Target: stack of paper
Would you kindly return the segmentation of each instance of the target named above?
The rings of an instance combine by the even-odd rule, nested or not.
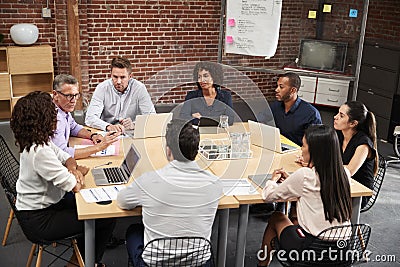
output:
[[[80,192],[82,196],[87,203],[90,203],[102,201],[115,200],[117,197],[118,192],[125,188],[125,185],[117,185],[113,186],[110,186],[94,188],[82,189]]]

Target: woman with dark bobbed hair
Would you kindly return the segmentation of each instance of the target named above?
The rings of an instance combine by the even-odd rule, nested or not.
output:
[[[20,153],[20,168],[19,177],[16,185],[17,195],[16,206],[18,210],[19,223],[24,227],[25,233],[30,240],[57,240],[79,234],[83,234],[78,240],[79,251],[84,252],[84,243],[83,236],[84,228],[83,221],[78,220],[74,193],[64,197],[67,192],[79,192],[84,183],[84,176],[88,171],[87,167],[79,166],[73,158],[49,140],[54,134],[57,123],[57,111],[51,97],[48,93],[36,91],[32,92],[18,100],[13,110],[10,125],[15,137]],[[112,233],[115,223],[115,219],[96,220],[96,253],[95,258],[96,266],[105,266],[100,262],[104,252],[106,243]],[[75,254],[72,255],[71,262],[76,262]]]
[[[274,212],[270,218],[262,242],[262,249],[267,248],[266,254],[259,262],[259,266],[266,266],[270,263],[271,240],[277,238],[279,249],[286,251],[300,251],[323,230],[330,227],[350,224],[350,219],[352,212],[352,207],[350,191],[350,173],[343,167],[338,138],[333,128],[323,125],[311,125],[305,132],[302,142],[302,155],[307,166],[301,168],[290,175],[282,169],[275,171],[263,190],[262,195],[265,202],[285,201],[292,200],[297,201],[297,208],[298,225],[294,225],[288,217],[281,212]]]
[[[188,92],[185,98],[185,101],[181,111],[181,119],[192,120],[193,124],[198,124],[201,117],[205,117],[212,118],[219,121],[220,115],[228,115],[229,119],[229,125],[233,124],[234,118],[234,113],[232,109],[232,98],[230,92],[220,88],[223,82],[223,70],[221,64],[205,61],[201,61],[194,66],[193,77],[199,89]]]
[[[378,168],[378,160],[375,116],[372,112],[368,111],[364,104],[358,101],[349,101],[340,107],[338,114],[334,116],[334,127],[337,131],[343,160],[343,163],[350,172],[352,176],[352,178],[372,190],[374,175],[376,175]],[[361,207],[363,208],[367,203],[370,197],[363,197]]]

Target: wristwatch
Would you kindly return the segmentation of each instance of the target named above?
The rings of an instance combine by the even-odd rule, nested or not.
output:
[[[90,136],[90,138],[93,142],[93,136],[98,135],[98,133],[92,133]]]

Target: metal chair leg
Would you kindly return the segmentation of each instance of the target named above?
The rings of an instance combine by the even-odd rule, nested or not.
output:
[[[40,267],[41,265],[42,258],[42,254],[44,247],[43,249],[43,245],[40,245],[39,248],[38,254],[37,256],[36,267]]]
[[[26,266],[26,267],[30,267],[32,262],[33,256],[34,253],[37,247],[37,244],[32,244],[32,245],[29,256],[28,255],[28,260]]]
[[[361,247],[363,252],[364,251],[365,251],[366,246],[365,245],[365,241],[364,241],[360,227],[358,225],[357,229],[358,239],[359,237]]]
[[[6,243],[9,233],[12,223],[14,217],[14,213],[13,209],[10,209],[10,211],[6,227],[2,243],[2,246],[5,246],[6,244]]]

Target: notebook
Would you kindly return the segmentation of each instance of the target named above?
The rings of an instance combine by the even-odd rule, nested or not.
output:
[[[138,115],[136,116],[135,127],[133,138],[137,139],[139,138],[160,137],[165,136],[167,124],[171,121],[173,114],[171,113],[160,113],[156,114],[152,114]]]
[[[96,185],[98,186],[103,185],[124,184],[128,182],[140,158],[140,155],[136,149],[133,144],[132,144],[123,162],[120,167],[99,168],[95,168],[91,170]]]
[[[294,151],[298,150],[298,147],[293,146],[286,144],[281,144],[280,133],[279,128],[256,122],[250,120],[248,121],[251,134],[251,144],[261,147],[280,153],[285,153]]]

